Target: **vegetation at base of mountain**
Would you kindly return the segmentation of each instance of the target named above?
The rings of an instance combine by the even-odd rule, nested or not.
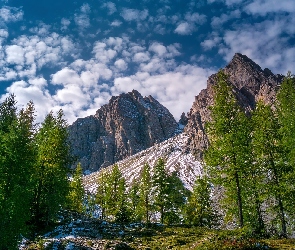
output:
[[[206,172],[210,182],[223,188],[224,192],[223,198],[219,201],[225,213],[225,222],[236,222],[240,228],[249,227],[258,235],[279,235],[286,238],[289,231],[293,231],[295,186],[294,181],[295,173],[293,160],[295,135],[295,117],[293,113],[295,101],[295,78],[289,74],[284,80],[279,91],[276,105],[272,107],[258,100],[254,111],[246,115],[238,101],[233,86],[229,84],[226,75],[221,71],[217,74],[218,80],[214,87],[214,104],[211,108],[212,119],[207,125],[207,130],[209,141],[209,146],[205,153]]]
[[[100,217],[111,222],[116,221],[122,224],[130,222],[147,223],[158,221],[162,223],[171,224],[182,223],[185,205],[190,192],[184,188],[183,184],[175,172],[169,175],[165,169],[165,164],[164,160],[160,158],[157,162],[153,169],[152,176],[149,164],[144,164],[139,180],[135,180],[128,188],[125,184],[126,182],[116,164],[109,172],[102,171],[98,179],[96,196],[95,201],[90,204],[92,207],[99,206],[100,210]],[[89,208],[93,211],[94,209]]]
[[[273,238],[267,239],[255,237],[248,228],[232,230],[220,230],[184,225],[173,225],[168,226],[152,223],[147,227],[143,224],[138,223],[126,224],[122,229],[121,225],[114,223],[108,223],[104,221],[95,219],[86,219],[77,220],[72,218],[69,222],[67,230],[72,233],[75,229],[75,224],[79,231],[76,231],[76,237],[59,237],[53,238],[56,234],[60,235],[61,231],[53,232],[47,237],[39,237],[34,241],[27,242],[23,249],[52,249],[54,245],[57,249],[67,249],[71,246],[75,249],[165,249],[194,249],[198,250],[209,249],[213,250],[218,249],[266,249],[270,250],[281,249],[295,249],[295,239],[285,239]],[[65,227],[59,224],[58,228]]]
[[[67,202],[75,203],[76,208],[80,211],[79,198],[73,191],[79,187],[74,187],[70,182],[68,176],[70,172],[68,167],[72,159],[69,149],[67,131],[67,124],[63,117],[63,112],[60,110],[55,117],[52,112],[46,116],[44,121],[38,128],[34,122],[35,112],[33,103],[29,102],[26,107],[18,111],[16,105],[15,95],[11,95],[4,100],[0,105],[0,211],[0,250],[12,249],[16,249],[21,236],[29,237],[34,235],[42,229],[46,228],[57,219],[58,213],[67,206]],[[67,199],[70,190],[72,195],[71,199]],[[81,193],[82,183],[80,178],[80,195]],[[73,180],[77,180],[75,174]]]

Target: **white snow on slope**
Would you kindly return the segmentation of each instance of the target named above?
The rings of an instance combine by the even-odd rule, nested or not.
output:
[[[196,177],[202,175],[203,169],[201,162],[197,161],[191,153],[188,153],[185,146],[188,139],[188,136],[184,133],[182,133],[161,143],[155,145],[147,149],[125,159],[116,163],[121,171],[123,175],[126,179],[127,184],[132,182],[134,180],[139,179],[141,171],[145,163],[148,163],[152,169],[156,162],[159,158],[163,158],[166,163],[166,168],[169,173],[174,171],[178,171],[180,179],[181,179],[187,189],[192,190],[193,185]],[[97,185],[96,184],[100,171],[84,176],[84,181],[85,189],[92,193],[95,193]],[[111,170],[112,166],[105,168],[107,172]]]

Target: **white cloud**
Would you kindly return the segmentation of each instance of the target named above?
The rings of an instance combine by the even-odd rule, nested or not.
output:
[[[13,45],[6,47],[6,51],[5,49],[6,55],[6,61],[10,64],[16,64],[23,65],[25,60],[24,57],[24,51],[22,47],[17,45]]]
[[[119,70],[123,71],[127,69],[127,65],[125,61],[123,59],[119,59],[117,60],[116,60],[114,64]]]
[[[211,26],[214,28],[216,28],[221,29],[219,28],[223,26],[224,22],[225,23],[232,19],[236,19],[241,17],[241,13],[240,10],[236,10],[232,11],[228,14],[223,14],[219,17],[213,17],[211,22]]]
[[[90,25],[90,20],[88,14],[89,16],[90,10],[91,10],[89,5],[87,4],[83,4],[80,8],[80,12],[79,14],[75,14],[74,19],[75,22],[78,27],[82,30],[88,28]]]
[[[266,21],[252,25],[245,25],[239,26],[239,29],[226,31],[223,36],[224,46],[219,48],[219,53],[228,61],[231,59],[235,52],[239,52],[246,55],[263,67],[269,68],[276,73],[286,73],[288,70],[295,71],[295,62],[293,46],[288,45],[288,40],[283,35],[291,24],[289,18],[284,18],[280,20]]]
[[[0,24],[2,20],[3,23],[15,22],[19,21],[23,19],[23,14],[24,14],[22,10],[14,7],[5,6],[0,9]]]
[[[280,0],[279,2],[276,0],[256,0],[251,3],[248,4],[245,8],[246,11],[251,14],[265,15],[269,13],[284,12],[290,13],[294,13],[295,11],[295,7],[294,0]]]
[[[53,100],[48,91],[44,87],[48,84],[44,78],[36,78],[29,81],[30,82],[22,81],[18,81],[14,82],[11,86],[7,88],[7,93],[14,93],[19,106],[22,107],[28,103],[29,101],[33,101],[37,112],[37,122],[41,122],[45,116],[51,109],[55,104]],[[2,99],[8,96],[7,95],[3,95]]]
[[[61,30],[66,30],[70,24],[71,23],[69,19],[63,18],[61,20],[61,26],[62,24]]]
[[[201,41],[201,45],[204,49],[205,50],[209,50],[213,48],[214,47],[218,46],[222,40],[218,35],[217,33],[213,32],[210,38],[209,39],[205,39],[202,43]]]
[[[34,33],[39,36],[45,36],[49,34],[51,26],[49,25],[47,25],[42,22],[36,27],[30,28],[30,32]]]
[[[94,45],[93,52],[95,55],[95,57],[98,61],[106,63],[113,59],[117,54],[117,51],[112,49],[107,49],[107,44],[102,42],[96,42]]]
[[[81,9],[80,7],[81,12],[86,14],[90,13],[91,9],[88,3],[84,3],[81,7]]]
[[[149,48],[149,51],[151,51],[155,53],[159,56],[161,57],[166,56],[164,55],[168,52],[167,51],[166,47],[161,44],[157,42],[155,42],[151,44]]]
[[[147,18],[148,14],[148,10],[144,10],[142,11],[135,9],[130,9],[124,8],[121,13],[121,16],[125,19],[123,20],[130,21],[134,21],[145,20]]]
[[[114,20],[116,21],[113,21],[110,25],[114,27],[118,27],[121,26],[122,22],[118,20]]]
[[[52,79],[51,82],[52,84],[61,85],[74,84],[79,85],[81,84],[81,80],[79,76],[76,71],[66,67],[56,73],[52,75]]]
[[[135,62],[142,63],[140,62],[145,62],[150,60],[150,57],[148,53],[146,52],[138,52],[140,53],[136,53],[133,57],[133,61]]]
[[[185,18],[188,22],[199,24],[203,24],[205,23],[207,19],[205,15],[204,14],[194,13],[186,13]]]
[[[107,8],[108,10],[108,14],[111,15],[117,11],[116,5],[112,2],[107,2],[102,5],[103,8]]]
[[[178,25],[174,31],[176,33],[180,35],[188,35],[192,33],[195,29],[195,26],[191,24],[190,24],[187,22],[182,22],[179,24]]]
[[[162,74],[152,75],[147,73],[139,72],[137,74],[127,77],[119,77],[114,80],[114,85],[111,90],[113,95],[117,95],[123,92],[127,92],[136,89],[143,95],[151,95],[157,99],[162,104],[167,107],[177,120],[181,114],[181,113],[190,109],[195,97],[200,91],[202,89],[206,87],[207,78],[212,72],[212,71],[190,65],[178,66],[173,72],[167,72]]]

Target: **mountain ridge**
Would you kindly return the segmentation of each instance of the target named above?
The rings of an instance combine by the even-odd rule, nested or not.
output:
[[[131,92],[125,93],[111,98],[108,104],[104,105],[96,111],[95,115],[89,116],[84,118],[80,118],[69,127],[69,140],[73,149],[73,155],[77,156],[78,160],[81,164],[84,170],[96,171],[101,168],[106,167],[120,160],[152,146],[156,143],[163,141],[179,133],[178,125],[171,113],[152,96],[143,97],[138,91],[134,90]]]

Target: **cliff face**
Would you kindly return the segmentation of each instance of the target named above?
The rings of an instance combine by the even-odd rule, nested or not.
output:
[[[253,110],[257,101],[261,99],[268,104],[273,104],[275,100],[275,96],[279,86],[282,81],[283,77],[282,75],[275,75],[268,69],[262,70],[260,66],[244,55],[237,53],[232,60],[223,70],[229,77],[229,82],[234,86],[234,90],[240,103],[246,111]],[[210,76],[207,82],[207,88],[201,91],[199,95],[195,97],[195,100],[190,110],[187,115],[188,121],[184,129],[184,131],[190,138],[187,145],[190,151],[195,155],[198,160],[202,160],[202,153],[208,145],[208,141],[204,127],[206,122],[210,120],[210,112],[209,107],[213,105],[213,91],[212,86],[217,82],[216,73],[215,75]]]
[[[84,118],[80,118],[69,127],[69,139],[73,149],[73,153],[81,164],[84,170],[96,171],[103,167],[105,167],[154,145],[167,139],[175,135],[178,127],[177,123],[169,111],[151,96],[146,97],[142,97],[140,93],[135,90],[110,99],[109,103],[103,106],[97,111],[95,115]]]

